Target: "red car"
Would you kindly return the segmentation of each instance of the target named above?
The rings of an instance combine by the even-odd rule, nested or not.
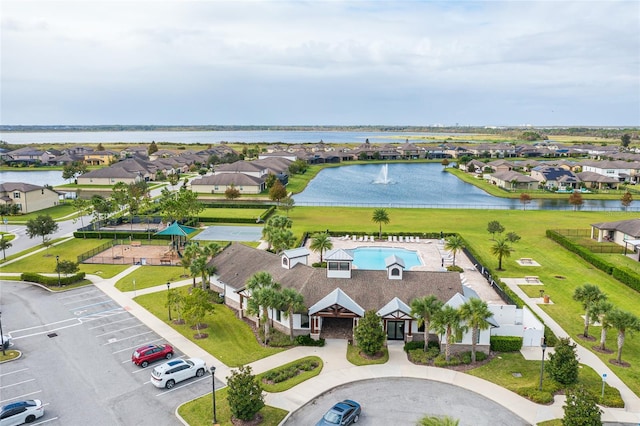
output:
[[[144,368],[146,368],[150,362],[160,359],[169,359],[173,357],[174,353],[173,347],[168,344],[163,344],[161,345],[147,345],[139,348],[134,351],[131,358],[133,363]]]

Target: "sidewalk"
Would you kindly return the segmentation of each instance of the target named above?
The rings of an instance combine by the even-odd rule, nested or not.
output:
[[[323,359],[324,366],[321,374],[282,393],[266,393],[266,404],[293,412],[319,395],[339,385],[366,379],[389,377],[405,377],[427,379],[451,384],[477,393],[509,409],[531,424],[564,416],[564,396],[556,396],[553,405],[542,405],[534,403],[506,389],[492,383],[461,372],[433,367],[418,366],[408,361],[401,342],[389,342],[389,361],[384,364],[364,366],[354,366],[346,360],[347,342],[343,340],[327,340],[325,347],[297,347],[254,362],[250,364],[255,375],[306,356],[314,355]],[[126,276],[140,266],[133,266],[114,277],[106,280],[95,276],[89,276],[96,286],[154,331],[190,357],[202,358],[210,366],[215,364],[217,377],[223,379],[231,374],[231,369],[133,301],[134,292],[121,292],[115,288],[115,283],[122,277]],[[607,373],[607,382],[620,390],[625,405],[624,409],[604,408],[603,422],[640,424],[640,399],[595,355],[578,344],[578,353],[581,363],[589,365],[597,371]],[[515,285],[509,285],[532,308],[559,337],[568,337],[566,333],[543,311]],[[136,291],[136,296],[166,290],[165,284]],[[172,283],[172,287],[192,285],[192,278]],[[532,351],[524,355],[536,359],[541,354],[537,351]]]

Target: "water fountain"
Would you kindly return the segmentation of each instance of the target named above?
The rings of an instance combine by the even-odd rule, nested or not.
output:
[[[385,185],[390,184],[393,182],[389,179],[388,174],[388,164],[384,164],[378,176],[373,182],[375,184],[383,184]]]

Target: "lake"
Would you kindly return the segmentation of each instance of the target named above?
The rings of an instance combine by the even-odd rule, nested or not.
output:
[[[441,208],[474,209],[523,209],[519,199],[512,199],[495,197],[470,184],[466,183],[449,173],[443,172],[443,166],[435,163],[397,163],[388,165],[388,184],[375,183],[382,180],[384,165],[376,164],[342,166],[324,169],[309,183],[304,191],[294,196],[295,204],[301,206],[345,206],[378,207]],[[573,210],[573,206],[569,204],[568,199],[534,200],[526,206],[526,209],[561,210]],[[619,200],[585,200],[580,210],[623,210]],[[627,210],[637,211],[633,205]]]
[[[33,171],[29,169],[22,169],[25,171],[0,171],[0,183],[11,182],[17,182],[28,183],[40,186],[48,185],[55,186],[69,183],[69,181],[65,181],[62,177],[62,170],[52,171]]]

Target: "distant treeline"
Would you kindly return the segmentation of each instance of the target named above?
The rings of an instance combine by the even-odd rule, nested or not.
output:
[[[517,137],[525,130],[534,130],[543,135],[561,135],[606,138],[619,138],[624,134],[630,134],[633,139],[638,139],[640,132],[640,127],[608,127],[604,126],[582,127],[573,127],[553,126],[545,127],[523,126],[492,127],[470,126],[450,126],[446,127],[420,126],[407,126],[355,125],[345,126],[323,125],[280,126],[268,125],[0,125],[0,132],[68,132],[143,131],[286,131],[311,131],[398,132],[452,133],[491,134]]]

